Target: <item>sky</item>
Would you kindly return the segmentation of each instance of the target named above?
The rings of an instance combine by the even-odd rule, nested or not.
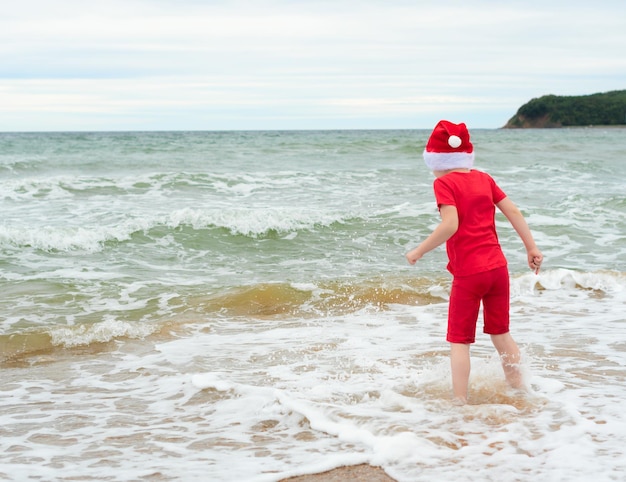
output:
[[[23,0],[4,3],[0,17],[0,131],[239,130],[330,129],[429,129],[440,119],[466,123],[472,128],[500,128],[529,100],[546,94],[581,95],[626,89],[626,0],[517,1],[467,0],[313,0],[223,1],[199,0]]]

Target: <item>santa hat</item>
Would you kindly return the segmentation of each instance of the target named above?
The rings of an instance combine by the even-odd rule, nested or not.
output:
[[[456,124],[442,119],[435,127],[428,141],[425,149],[423,155],[426,165],[433,171],[443,171],[458,168],[470,168],[473,166],[474,158],[473,146],[470,141],[470,136],[465,123]]]

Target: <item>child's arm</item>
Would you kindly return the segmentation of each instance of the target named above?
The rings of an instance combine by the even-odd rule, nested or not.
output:
[[[417,247],[407,253],[406,257],[409,263],[413,265],[425,254],[447,241],[458,229],[458,212],[456,207],[451,205],[440,205],[440,213],[442,220],[435,230]]]
[[[527,251],[528,264],[531,269],[538,273],[543,259],[543,255],[537,247],[530,230],[521,212],[513,202],[507,197],[496,204],[496,205],[509,221],[522,240]]]

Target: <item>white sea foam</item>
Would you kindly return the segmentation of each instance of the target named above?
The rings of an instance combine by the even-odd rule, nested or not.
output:
[[[89,252],[102,251],[104,243],[112,241],[119,242],[128,241],[135,232],[146,232],[155,227],[164,226],[174,229],[187,225],[191,226],[195,229],[224,228],[235,234],[250,236],[262,235],[271,231],[284,232],[313,229],[317,226],[328,226],[337,222],[343,222],[346,216],[342,213],[321,213],[314,210],[281,208],[265,210],[243,209],[215,210],[200,210],[187,208],[149,219],[145,218],[129,219],[118,224],[107,226],[100,225],[77,227],[24,227],[0,225],[0,245],[12,247],[27,247],[47,251],[66,251],[83,250]]]
[[[106,316],[102,321],[91,325],[58,326],[47,330],[53,345],[66,347],[87,346],[97,343],[105,343],[122,337],[133,338],[144,338],[158,331],[159,327],[148,323],[136,322],[126,322],[116,319],[112,316]]]
[[[359,312],[348,316],[282,323],[271,320],[218,320],[199,324],[185,337],[145,347],[142,356],[124,348],[104,358],[78,358],[57,361],[68,367],[60,372],[52,365],[41,365],[27,381],[17,371],[7,372],[4,394],[6,411],[0,418],[4,427],[11,427],[12,437],[0,441],[6,468],[15,466],[23,476],[49,476],[62,464],[66,476],[101,477],[107,472],[100,459],[139,477],[158,472],[166,479],[275,481],[283,477],[325,470],[345,464],[368,463],[379,465],[399,481],[435,480],[460,476],[467,480],[531,480],[560,477],[570,480],[614,480],[623,470],[626,419],[620,404],[626,392],[618,380],[624,376],[623,352],[614,336],[619,328],[610,324],[624,319],[621,304],[609,305],[601,298],[573,299],[560,309],[560,294],[571,294],[576,288],[565,284],[527,294],[512,305],[512,329],[523,351],[530,393],[519,393],[506,388],[498,359],[485,336],[479,336],[473,351],[470,405],[456,408],[450,402],[449,370],[444,335],[446,303],[414,307],[398,305],[388,312]],[[22,416],[30,409],[49,403],[38,425],[26,424]],[[129,326],[111,324],[109,335],[129,336]],[[64,446],[69,443],[84,456],[72,464]],[[16,464],[22,456],[35,456],[39,462],[29,468]],[[41,441],[47,449],[30,448],[26,439]],[[621,294],[610,280],[610,296]],[[533,299],[534,311],[527,310],[527,300]],[[68,339],[81,340],[81,333],[74,333]],[[564,273],[546,276],[563,280]],[[61,391],[53,386],[71,387]]]
[[[329,226],[334,223],[344,222],[350,215],[343,212],[330,212],[307,208],[298,208],[282,207],[278,208],[228,208],[216,210],[211,210],[187,208],[173,212],[167,216],[167,225],[173,228],[183,225],[190,225],[196,229],[207,228],[227,228],[231,233],[248,236],[257,236],[273,231],[283,233],[301,230],[311,230],[318,226]]]
[[[35,249],[46,251],[66,251],[83,250],[89,252],[96,252],[102,250],[102,244],[108,241],[124,241],[129,239],[132,233],[141,229],[142,222],[131,222],[124,226],[63,227],[50,227],[52,226],[22,228],[17,226],[0,226],[0,245],[15,247],[31,247]]]

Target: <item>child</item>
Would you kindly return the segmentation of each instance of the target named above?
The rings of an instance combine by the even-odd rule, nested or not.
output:
[[[474,343],[479,308],[482,300],[484,316],[484,332],[488,334],[500,355],[507,382],[513,387],[520,388],[524,385],[519,368],[520,352],[509,332],[509,277],[506,260],[498,240],[495,225],[495,205],[505,215],[522,240],[526,249],[529,267],[538,273],[544,257],[536,245],[526,221],[519,210],[487,173],[472,169],[475,154],[465,123],[457,124],[442,120],[434,128],[423,154],[425,162],[435,175],[434,190],[442,222],[420,245],[405,255],[412,266],[425,254],[445,242],[449,261],[447,268],[453,276],[449,305],[447,339],[451,346],[451,366],[453,389],[456,404],[467,404],[470,367],[470,344]]]

